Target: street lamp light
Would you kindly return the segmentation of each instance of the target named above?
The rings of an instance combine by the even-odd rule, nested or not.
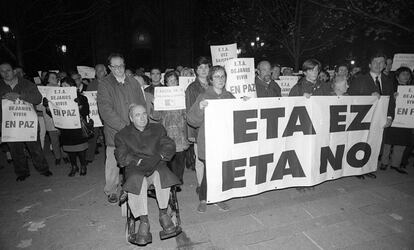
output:
[[[62,53],[66,53],[67,51],[67,46],[65,45],[61,45],[61,48],[60,48],[62,52]]]
[[[355,60],[351,60],[350,63],[352,65],[356,64],[355,63]]]
[[[253,47],[255,46],[255,43],[253,42],[252,41],[250,45]]]
[[[4,33],[8,33],[10,30],[8,26],[2,26],[2,30]]]
[[[257,38],[256,36],[256,38],[257,43],[260,39],[259,35]]]
[[[260,45],[262,48],[264,46],[264,42],[261,42]]]

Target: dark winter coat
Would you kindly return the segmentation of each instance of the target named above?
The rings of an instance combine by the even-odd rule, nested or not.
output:
[[[328,83],[319,81],[318,79],[316,83],[313,83],[306,80],[306,77],[302,77],[298,82],[296,85],[294,85],[289,93],[289,96],[303,96],[305,92],[306,93],[311,94],[314,96],[327,96],[331,95],[332,90],[330,84]]]
[[[87,142],[88,138],[83,136],[82,129],[80,128],[78,129],[60,129],[60,137],[61,145],[65,145],[70,146],[82,144]],[[79,111],[81,119],[85,119],[89,115],[90,111],[88,100],[86,97],[77,92],[77,96],[76,101],[78,103]]]
[[[123,186],[124,190],[136,194],[140,194],[143,180],[145,176],[149,176],[155,171],[159,172],[162,188],[166,188],[180,183],[179,179],[167,168],[167,162],[171,160],[174,155],[176,150],[174,141],[166,135],[166,131],[162,125],[158,123],[148,123],[143,131],[136,129],[133,123],[123,129],[115,135],[115,157],[120,167],[125,167],[125,173],[126,181]],[[140,163],[137,167],[138,161]]]
[[[281,89],[279,85],[273,80],[272,80],[268,83],[266,83],[258,77],[256,75],[255,80],[255,84],[257,96],[258,98],[263,97],[281,97]]]

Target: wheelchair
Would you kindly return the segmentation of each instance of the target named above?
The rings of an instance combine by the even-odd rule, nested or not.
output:
[[[119,198],[119,205],[121,208],[122,213],[122,217],[126,217],[125,233],[126,241],[132,244],[140,246],[144,246],[152,242],[152,235],[150,241],[144,245],[140,245],[133,240],[132,234],[135,234],[137,230],[136,225],[136,220],[133,215],[128,203],[128,194],[129,193],[122,189]],[[177,186],[171,186],[168,204],[168,213],[171,217],[172,221],[177,230],[173,233],[168,234],[163,230],[159,232],[160,239],[163,240],[175,237],[179,235],[182,231],[181,226],[181,221],[177,196]],[[151,184],[148,188],[147,193],[148,197],[156,199],[155,187]],[[125,169],[121,168],[121,186],[125,183],[124,170]]]

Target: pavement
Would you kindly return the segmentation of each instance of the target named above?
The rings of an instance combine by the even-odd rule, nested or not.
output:
[[[159,225],[157,205],[154,199],[149,200],[151,231],[153,235],[153,242],[144,249],[320,249],[414,249],[414,167],[408,167],[408,175],[399,174],[392,170],[377,171],[377,179],[360,180],[354,177],[349,177],[323,183],[305,192],[300,192],[294,188],[272,191],[249,197],[229,200],[231,208],[228,212],[219,211],[217,206],[209,205],[205,214],[197,213],[198,198],[195,192],[196,181],[195,172],[186,169],[184,179],[185,183],[182,192],[178,193],[183,232],[178,237],[161,241],[157,233],[161,230]],[[41,176],[30,164],[31,176],[23,182],[16,182],[12,166],[5,166],[0,172],[0,249],[140,249],[125,240],[125,218],[121,217],[121,210],[119,206],[109,204],[103,192],[104,180],[104,153],[99,154],[94,162],[88,166],[88,175],[82,176],[68,177],[69,165],[54,166],[51,153],[46,152],[53,174],[52,178]]]

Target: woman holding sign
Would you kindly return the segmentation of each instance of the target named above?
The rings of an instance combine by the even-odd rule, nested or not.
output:
[[[229,92],[225,88],[227,76],[225,69],[221,66],[213,66],[210,70],[207,78],[209,83],[209,86],[204,93],[200,94],[197,98],[195,103],[192,106],[188,113],[188,123],[192,126],[199,128],[197,139],[198,145],[198,157],[203,161],[204,167],[204,172],[199,192],[199,197],[200,203],[197,209],[198,212],[203,213],[206,211],[207,207],[206,203],[207,193],[206,173],[205,150],[205,138],[204,109],[208,104],[207,100],[212,99],[234,99],[235,97]],[[225,211],[229,210],[229,206],[224,202],[221,202],[216,204],[221,210]]]
[[[405,128],[390,127],[384,129],[384,141],[383,152],[381,158],[381,162],[380,169],[385,171],[389,165],[391,169],[393,169],[399,173],[404,174],[408,174],[404,169],[407,162],[402,162],[403,154],[405,149],[412,143],[411,138],[411,130],[413,129]],[[395,75],[398,85],[408,85],[411,80],[411,70],[406,67],[401,67],[396,71]],[[398,95],[398,93],[395,94]]]
[[[77,129],[61,129],[61,142],[63,146],[63,150],[68,153],[71,166],[71,170],[68,176],[73,177],[79,170],[77,162],[77,158],[79,158],[80,164],[80,175],[86,175],[87,170],[86,169],[87,162],[86,159],[86,153],[88,146],[88,140],[89,138],[84,135],[81,128]],[[74,102],[77,102],[79,109],[80,119],[86,119],[90,112],[88,100],[86,97],[77,92],[77,97]],[[77,87],[75,82],[71,77],[67,77],[62,80],[62,87]]]

